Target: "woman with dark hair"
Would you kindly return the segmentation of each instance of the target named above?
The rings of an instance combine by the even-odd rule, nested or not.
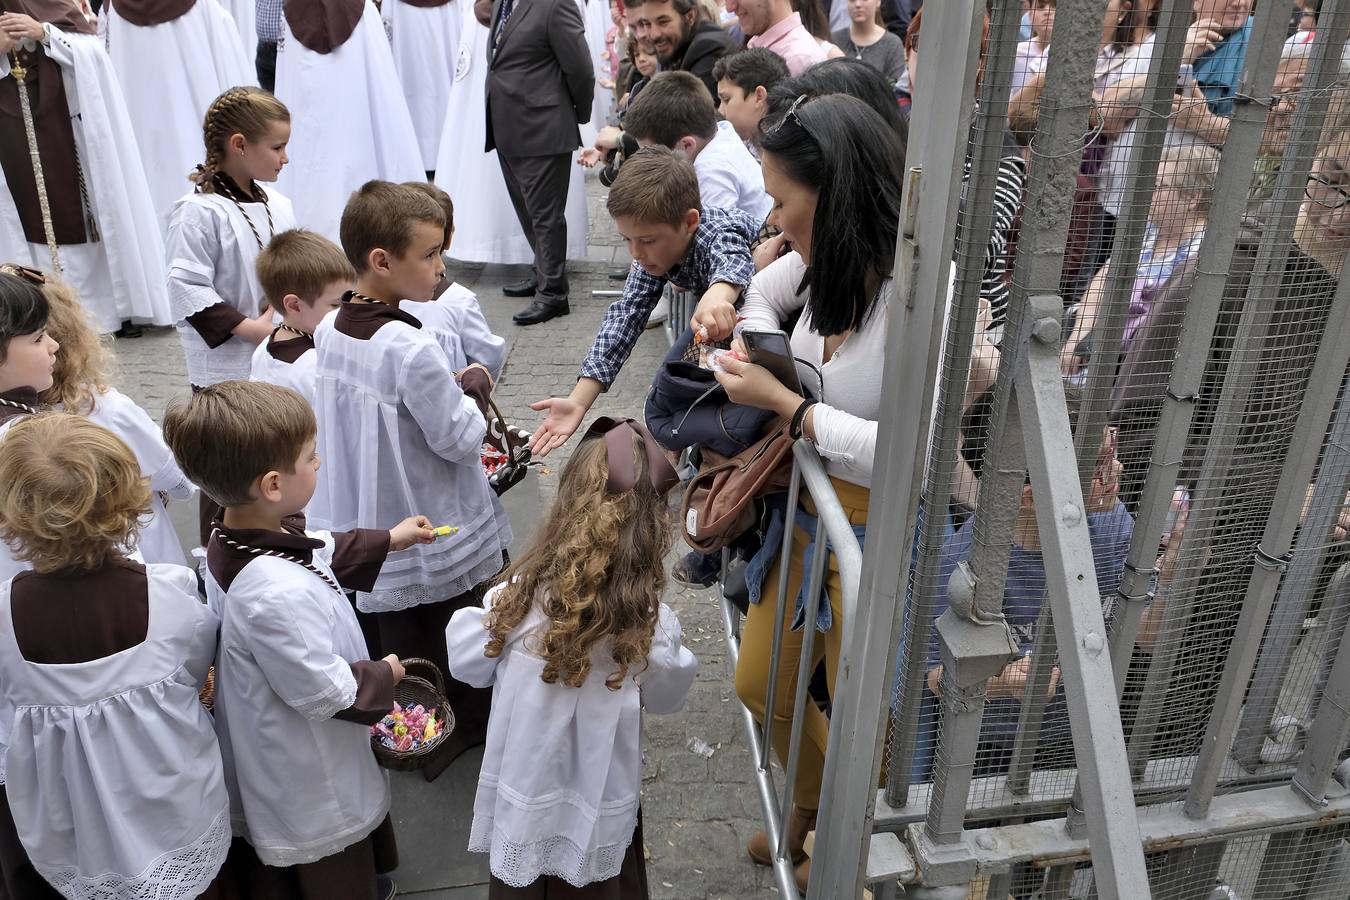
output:
[[[766,114],[761,127],[765,131],[782,120],[788,109],[799,96],[813,98],[833,94],[847,94],[862,101],[875,110],[900,139],[903,148],[906,133],[892,87],[885,77],[873,67],[857,59],[839,58],[819,63],[797,76],[789,78],[773,86],[768,93]]]
[[[839,499],[861,540],[867,522],[870,483],[880,407],[880,393],[905,155],[893,128],[862,100],[835,93],[813,99],[802,96],[761,136],[765,188],[776,201],[772,215],[793,250],[757,274],[745,293],[742,329],[772,332],[792,313],[802,312],[789,340],[806,398],[781,384],[765,367],[734,359],[725,360],[718,379],[733,402],[773,411],[789,422],[792,436],[809,438],[821,453]],[[762,721],[765,711],[779,574],[777,557],[789,511],[773,509],[762,548],[746,569],[751,603],[743,631],[736,681],[738,696]],[[806,495],[792,513],[794,529],[786,589],[799,611],[785,618],[775,708],[774,747],[786,762],[802,633],[805,603],[803,573],[813,550],[815,505]],[[786,825],[799,883],[804,888],[810,870],[801,848],[818,806],[828,731],[828,718],[813,704],[807,704],[793,806]],[[836,560],[831,558],[818,619],[809,625],[822,632],[811,667],[823,660],[832,690],[842,641],[842,590]],[[769,840],[763,831],[750,840],[749,853],[759,864],[771,863]]]

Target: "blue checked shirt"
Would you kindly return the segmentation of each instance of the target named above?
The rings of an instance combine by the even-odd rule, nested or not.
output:
[[[742,288],[748,286],[755,270],[749,247],[759,231],[759,222],[741,211],[732,209],[705,208],[685,258],[664,276],[651,275],[634,262],[627,277],[622,298],[610,305],[593,344],[582,363],[580,376],[596,379],[607,388],[613,382],[645,328],[646,322],[661,297],[667,282],[680,289],[702,294],[714,283],[723,282]]]
[[[282,0],[255,0],[255,29],[258,40],[264,43],[277,43],[281,34],[282,8],[283,4]]]

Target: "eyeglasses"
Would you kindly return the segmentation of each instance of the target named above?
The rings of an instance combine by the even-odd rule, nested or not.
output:
[[[47,276],[40,270],[16,264],[0,264],[0,273],[7,274],[20,278],[32,284],[40,286],[47,284],[48,280]]]
[[[1339,184],[1321,176],[1311,176],[1305,189],[1305,195],[1311,200],[1324,208],[1333,210],[1341,208],[1350,202],[1350,192]]]
[[[814,139],[810,131],[805,125],[798,114],[798,108],[810,98],[807,94],[801,94],[792,103],[782,118],[774,125],[765,131],[766,136],[776,135],[787,123],[791,119],[804,131]]]

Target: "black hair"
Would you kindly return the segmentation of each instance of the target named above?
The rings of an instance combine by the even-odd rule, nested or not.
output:
[[[892,273],[897,235],[905,152],[897,136],[867,104],[851,95],[835,94],[803,102],[775,128],[764,130],[760,142],[764,153],[794,181],[819,191],[813,223],[812,260],[798,289],[808,293],[805,308],[813,331],[828,337],[861,327],[876,306],[878,283]]]
[[[878,113],[889,127],[904,139],[905,128],[891,84],[880,72],[860,60],[848,58],[836,58],[816,64],[799,75],[778,82],[768,92],[767,111],[760,128],[767,130],[775,122],[780,121],[795,100],[804,95],[809,98],[835,94],[846,94],[861,100]]]
[[[49,316],[48,301],[39,286],[22,277],[5,272],[0,272],[0,364],[6,359],[10,341],[20,335],[32,334],[46,328]]]
[[[987,450],[992,413],[994,388],[990,387],[978,395],[962,413],[961,423],[962,441],[959,452],[977,479],[981,477],[984,460]],[[1071,434],[1076,434],[1078,416],[1082,395],[1081,389],[1072,383],[1064,382],[1064,391]],[[1029,475],[1026,483],[1030,484]]]
[[[719,58],[714,65],[712,75],[715,81],[727,80],[738,86],[748,96],[761,86],[768,91],[791,76],[784,59],[778,54],[765,48],[751,48]]]

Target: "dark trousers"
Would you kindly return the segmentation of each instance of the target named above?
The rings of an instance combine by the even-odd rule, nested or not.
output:
[[[534,267],[537,299],[547,302],[560,303],[567,299],[569,288],[566,272],[567,229],[565,214],[572,154],[515,157],[509,156],[498,148],[498,158],[515,212],[535,256]]]
[[[8,900],[61,900],[61,894],[48,884],[33,866],[20,840],[8,803],[4,785],[0,783],[0,895]]]
[[[256,71],[260,87],[272,93],[275,87],[275,76],[277,52],[277,42],[259,42],[257,46],[255,64]]]
[[[262,864],[251,846],[243,838],[235,838],[226,862],[214,886],[218,900],[368,900],[374,900],[376,893],[376,874],[390,872],[398,866],[398,853],[392,821],[387,815],[380,825],[367,837],[331,855],[312,863],[280,867]]]

